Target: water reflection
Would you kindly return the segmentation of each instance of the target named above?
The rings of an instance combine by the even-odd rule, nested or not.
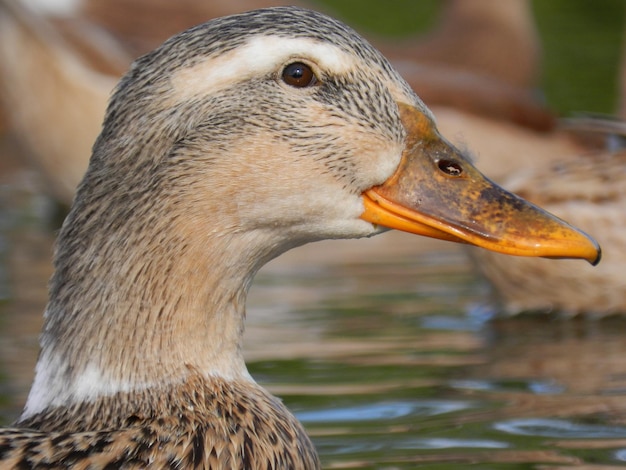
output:
[[[425,400],[416,402],[401,401],[382,403],[370,403],[357,406],[337,407],[316,410],[304,411],[297,414],[298,418],[304,423],[347,423],[363,421],[390,420],[410,416],[429,416],[472,408],[471,402]]]
[[[617,451],[616,450],[615,457],[616,459],[622,461],[626,462],[626,449],[621,449]]]
[[[484,469],[559,466],[584,467],[592,462],[609,468],[623,465],[626,460],[626,322],[619,318],[600,321],[563,320],[546,317],[493,319],[491,310],[480,307],[487,297],[483,285],[474,278],[462,252],[455,246],[388,233],[368,241],[324,243],[305,247],[273,262],[260,273],[250,294],[245,351],[251,373],[289,406],[304,423],[318,447],[325,467],[366,469],[455,468],[473,463]],[[37,338],[44,309],[54,231],[48,222],[46,201],[33,190],[33,175],[18,167],[0,172],[0,396],[0,418],[6,424],[17,416],[29,387],[37,354]]]
[[[565,387],[552,381],[528,380],[505,380],[487,379],[479,380],[465,379],[463,380],[454,380],[450,382],[450,386],[460,389],[483,391],[491,391],[524,390],[538,394],[557,394],[565,391]]]
[[[500,422],[494,425],[495,429],[502,432],[519,435],[561,438],[604,438],[609,439],[626,437],[626,427],[620,426],[610,426],[591,424],[576,423],[564,420],[548,419],[537,419],[516,419]]]

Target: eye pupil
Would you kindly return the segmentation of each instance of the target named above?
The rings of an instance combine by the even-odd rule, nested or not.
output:
[[[302,88],[314,85],[318,81],[312,69],[306,64],[300,62],[296,62],[286,66],[282,73],[282,78],[285,83],[293,87]]]

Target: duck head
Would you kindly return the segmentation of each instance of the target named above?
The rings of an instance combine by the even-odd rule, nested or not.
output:
[[[225,223],[241,231],[271,229],[274,240],[282,240],[286,248],[317,239],[369,236],[389,227],[517,255],[583,258],[595,263],[599,258],[599,246],[584,234],[490,182],[477,171],[469,159],[439,135],[433,115],[382,55],[346,26],[321,14],[294,8],[276,8],[220,19],[182,33],[138,61],[117,88],[90,168],[113,165],[112,173],[117,177],[102,188],[108,192],[112,183],[129,194],[145,189],[145,183],[165,174],[156,190],[169,192],[168,202],[185,193],[194,197],[180,206],[209,233]],[[144,172],[154,171],[150,180]],[[125,166],[125,175],[116,170]]]

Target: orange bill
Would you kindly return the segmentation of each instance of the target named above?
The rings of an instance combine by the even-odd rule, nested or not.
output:
[[[400,164],[394,175],[382,184],[363,193],[365,210],[361,218],[374,224],[435,238],[474,245],[505,254],[557,258],[582,258],[595,265],[600,261],[600,247],[592,238],[553,215],[498,186],[483,175],[458,150],[439,135],[432,121],[423,113],[411,106],[400,104],[401,117],[407,132],[407,144]]]

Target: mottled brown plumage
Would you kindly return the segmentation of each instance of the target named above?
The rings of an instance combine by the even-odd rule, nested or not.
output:
[[[0,430],[0,458],[3,465],[28,468],[51,465],[55,468],[243,468],[247,469],[288,468],[318,468],[319,464],[314,448],[301,426],[280,401],[256,385],[249,383],[231,383],[218,379],[208,381],[199,375],[193,374],[184,383],[165,388],[149,389],[142,392],[123,393],[101,398],[92,403],[79,403],[67,408],[54,408],[32,418],[20,422],[20,426],[34,431],[7,428]]]

